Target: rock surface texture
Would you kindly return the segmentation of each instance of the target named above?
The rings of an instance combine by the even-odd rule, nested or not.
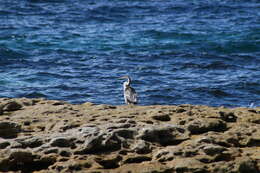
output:
[[[260,173],[260,108],[230,108],[187,105],[171,106],[127,106],[95,105],[91,103],[86,103],[79,105],[73,105],[65,102],[40,99],[15,99],[1,98],[0,103],[0,172],[85,172],[154,173]]]

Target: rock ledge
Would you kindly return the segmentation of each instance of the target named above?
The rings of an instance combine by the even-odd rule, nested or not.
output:
[[[130,172],[134,173],[147,172],[155,172],[168,173],[172,172],[183,173],[195,172],[206,173],[256,173],[260,171],[260,108],[230,108],[187,105],[173,106],[126,106],[96,105],[89,103],[74,105],[59,101],[39,99],[30,99],[22,98],[18,99],[0,98],[0,172],[110,172]]]

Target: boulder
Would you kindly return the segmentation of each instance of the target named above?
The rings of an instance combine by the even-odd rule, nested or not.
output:
[[[222,132],[227,130],[227,127],[225,122],[221,120],[213,118],[208,118],[206,119],[197,119],[192,121],[188,123],[187,127],[189,131],[193,134],[200,134],[211,131]]]
[[[16,111],[22,108],[22,104],[19,103],[15,101],[12,101],[8,102],[5,106],[4,104],[3,111]]]
[[[102,166],[102,168],[107,169],[115,168],[119,167],[119,161],[123,160],[121,159],[123,158],[119,155],[113,155],[108,158],[104,158],[100,157],[95,158],[95,160],[98,164]]]
[[[183,159],[175,159],[171,162],[170,162],[174,168],[175,171],[178,172],[193,172],[191,173],[197,172],[201,172],[205,173],[208,172],[205,167],[204,164],[193,158],[187,158]]]
[[[138,140],[137,142],[133,144],[132,149],[132,150],[138,154],[147,154],[151,152],[152,150],[151,145],[147,142],[142,140]]]
[[[237,120],[237,116],[233,113],[235,112],[227,112],[229,113],[221,111],[219,113],[222,120],[226,121],[227,122],[236,122]]]
[[[3,107],[3,105],[0,105],[0,114],[1,116],[4,112]]]
[[[50,145],[50,146],[55,147],[70,147],[74,145],[72,140],[69,136],[68,138],[64,137],[56,137],[52,139],[51,138]]]
[[[9,144],[11,143],[6,140],[2,140],[0,137],[0,149],[4,149],[8,146],[11,145]]]
[[[141,129],[138,137],[143,140],[150,142],[155,142],[160,144],[163,146],[172,145],[176,145],[188,139],[189,139],[189,137],[185,129],[172,125],[166,125],[161,126],[151,126]]]
[[[241,158],[243,159],[239,160],[238,165],[238,172],[241,173],[259,173],[260,170],[257,168],[256,163],[256,162],[249,158]]]
[[[204,153],[211,156],[216,155],[223,152],[223,151],[227,150],[226,148],[218,145],[208,144],[207,144],[203,146],[202,147],[203,152],[206,152]]]
[[[13,138],[17,137],[17,135],[20,131],[21,133],[21,125],[18,124],[14,122],[4,121],[2,122],[0,122],[0,137],[5,138]]]
[[[170,121],[171,119],[169,115],[167,114],[156,114],[158,115],[154,115],[151,117],[155,120],[162,121]]]
[[[44,141],[45,140],[40,137],[34,136],[32,137],[27,137],[19,138],[15,139],[15,143],[16,141],[18,146],[19,144],[19,148],[27,148],[27,147],[31,148],[35,148],[40,146],[43,145]]]

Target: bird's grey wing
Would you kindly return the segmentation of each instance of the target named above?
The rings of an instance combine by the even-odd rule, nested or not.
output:
[[[126,99],[131,103],[132,103],[136,104],[137,102],[137,94],[134,88],[129,87],[129,88],[126,89]]]

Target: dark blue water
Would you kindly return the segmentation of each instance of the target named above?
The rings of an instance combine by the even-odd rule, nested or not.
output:
[[[89,102],[111,104],[123,104],[122,85],[123,81],[116,78],[128,74],[134,79],[133,87],[139,92],[140,104],[146,105],[155,104],[200,104],[216,106],[247,106],[252,103],[256,106],[260,106],[260,0],[254,0],[98,0],[0,0],[0,97],[42,97],[63,100],[75,103]]]

